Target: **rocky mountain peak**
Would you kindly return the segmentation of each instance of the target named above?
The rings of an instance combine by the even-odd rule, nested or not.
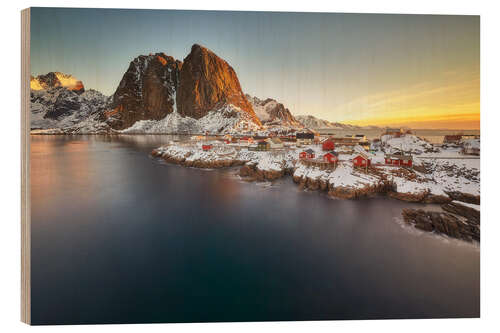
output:
[[[50,72],[44,75],[39,75],[36,77],[31,76],[30,81],[30,88],[33,90],[46,90],[51,88],[62,87],[80,94],[85,91],[84,86],[82,82],[71,75],[58,72]]]
[[[226,104],[231,104],[237,107],[249,116],[254,122],[260,126],[261,124],[252,107],[242,91],[237,75],[233,68],[224,60],[208,49],[198,44],[194,44],[188,56],[184,59],[180,75],[180,84],[177,99],[178,110],[181,115],[198,119],[204,116],[211,110],[219,109]]]
[[[130,64],[113,96],[112,102],[109,109],[106,113],[108,123],[115,129],[123,129],[129,127],[139,120],[158,120],[162,119],[169,113],[176,111],[176,94],[179,83],[179,73],[183,63],[162,52],[148,55],[141,55],[135,58]]]
[[[239,118],[246,121],[250,127],[255,125],[260,128],[261,124],[251,105],[243,93],[237,76],[233,68],[225,61],[208,49],[198,44],[194,44],[183,63],[164,53],[159,53],[137,56],[130,64],[113,96],[109,108],[105,113],[106,121],[112,128],[119,130],[128,128],[138,121],[143,120],[160,120],[174,112],[183,117],[193,118],[197,120],[206,116],[211,112],[218,112],[230,104]]]

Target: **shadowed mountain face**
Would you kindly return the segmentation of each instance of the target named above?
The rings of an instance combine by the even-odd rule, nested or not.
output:
[[[106,116],[110,125],[116,129],[123,129],[129,127],[139,120],[159,120],[164,118],[168,114],[176,110],[176,92],[179,81],[179,74],[182,63],[172,57],[168,56],[163,53],[158,53],[146,56],[142,55],[136,58],[131,62],[118,87],[113,96],[110,110],[106,112]]]
[[[248,101],[242,91],[238,78],[234,70],[228,63],[209,50],[196,44],[192,46],[190,54],[185,58],[181,71],[181,76],[179,92],[177,96],[178,110],[181,115],[187,116],[198,119],[204,116],[211,110],[218,109],[226,104],[232,104],[238,107],[244,112],[251,116],[254,122],[260,125],[260,121],[255,114],[251,104]]]

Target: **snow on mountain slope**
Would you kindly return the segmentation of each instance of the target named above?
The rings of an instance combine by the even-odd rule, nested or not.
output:
[[[31,101],[31,129],[49,129],[53,128],[66,129],[77,125],[81,128],[88,127],[90,130],[96,126],[87,127],[91,124],[89,123],[102,122],[101,115],[107,106],[109,101],[109,97],[105,96],[99,92],[91,89],[81,93],[66,89],[65,87],[57,87],[46,90],[32,90],[30,95]],[[103,126],[97,126],[101,131]]]
[[[163,119],[158,121],[152,120],[144,120],[138,121],[128,128],[121,131],[121,133],[136,134],[146,134],[159,133],[172,134],[176,133],[193,134],[204,133],[215,134],[238,133],[249,131],[257,131],[259,127],[248,113],[244,112],[238,107],[231,104],[227,104],[216,110],[211,111],[203,117],[199,119],[195,119],[190,117],[183,117],[177,112],[173,112],[169,114]]]
[[[272,126],[272,125],[288,127],[295,128],[303,128],[302,124],[298,121],[295,118],[287,108],[282,104],[273,99],[269,98],[264,100],[262,100],[257,97],[253,97],[247,94],[246,93],[246,97],[250,102],[255,112],[255,113],[263,125]]]

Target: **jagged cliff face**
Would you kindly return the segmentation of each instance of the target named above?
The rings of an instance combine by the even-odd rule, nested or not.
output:
[[[129,127],[139,120],[160,120],[170,113],[176,111],[176,97],[182,63],[174,58],[163,53],[159,53],[146,56],[142,55],[133,60],[114,94],[110,108],[106,113],[107,122],[115,129],[123,129]]]
[[[273,99],[269,98],[262,100],[256,97],[253,97],[247,94],[246,96],[252,105],[255,112],[262,124],[269,125],[275,125],[298,128],[302,128],[303,126],[300,122],[296,120],[289,110],[282,104]]]
[[[225,106],[231,104],[237,107],[235,112],[241,112],[242,117],[260,126],[260,122],[242,91],[237,75],[231,66],[208,49],[196,44],[192,46],[190,54],[181,62],[162,53],[146,56],[139,56],[133,60],[114,94],[110,109],[106,112],[107,122],[114,128],[119,130],[131,127],[136,122],[142,120],[162,120],[169,114],[175,112],[184,117],[199,119],[207,116],[210,111],[223,110]]]
[[[85,90],[82,82],[71,75],[58,72],[49,72],[49,73],[35,77],[31,76],[30,82],[30,86],[31,90],[46,90],[52,88],[63,87],[67,89],[75,92],[79,94],[83,93]]]
[[[251,105],[242,91],[237,75],[231,66],[225,61],[209,50],[197,44],[192,46],[190,54],[185,58],[180,73],[180,84],[177,99],[178,110],[181,115],[199,119],[207,115],[209,111],[222,108],[225,104],[231,104],[239,108],[257,124],[261,124]]]
[[[83,95],[84,89],[82,83],[71,76],[56,72],[31,78],[32,96],[32,111],[33,116],[32,128],[39,129],[74,127],[77,120],[83,121],[80,115],[92,116],[92,126],[79,127],[78,130],[92,130],[95,122],[102,122],[98,129],[126,130],[130,129],[139,133],[155,131],[164,132],[194,132],[227,133],[235,131],[250,131],[260,129],[262,125],[255,113],[251,104],[243,93],[235,71],[228,63],[206,48],[195,44],[183,63],[163,53],[159,53],[139,56],[132,61],[111,98],[102,98],[98,105],[84,98],[78,98],[74,95]]]

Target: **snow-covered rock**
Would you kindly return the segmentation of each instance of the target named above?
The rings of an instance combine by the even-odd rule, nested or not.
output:
[[[427,152],[434,151],[433,145],[427,141],[423,140],[416,136],[411,134],[406,134],[399,137],[394,136],[390,135],[385,135],[381,136],[381,144],[387,154],[388,153],[403,152],[415,154],[421,154]]]
[[[296,120],[289,110],[282,104],[273,99],[269,98],[262,100],[257,97],[253,97],[247,94],[246,97],[252,105],[255,113],[263,125],[272,126],[278,126],[294,128],[302,128],[303,126],[300,122]]]
[[[99,92],[91,89],[81,93],[66,89],[65,87],[57,87],[46,90],[31,90],[31,129],[53,129],[68,130],[75,126],[81,129],[86,128],[91,132],[96,128],[103,129],[106,125],[96,125],[103,122],[102,114],[109,102],[109,97],[105,96]]]

